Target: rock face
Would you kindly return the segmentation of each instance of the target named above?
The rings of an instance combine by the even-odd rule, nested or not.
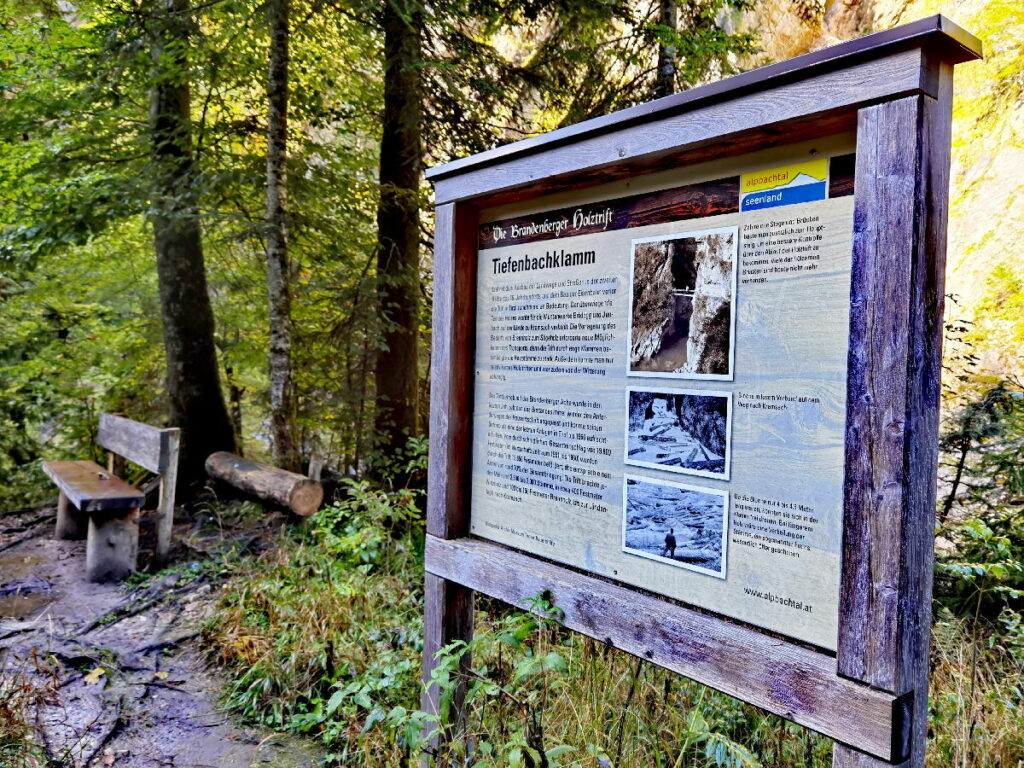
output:
[[[710,374],[729,374],[729,351],[731,327],[733,255],[735,249],[734,236],[730,235],[710,235],[700,239],[695,259],[697,266],[696,282],[687,343],[687,361],[682,370],[689,373]]]
[[[686,237],[664,241],[638,244],[634,255],[633,276],[633,300],[630,357],[634,369],[669,373],[678,372],[728,374],[728,358],[734,241],[733,235],[706,235],[694,238]]]
[[[681,395],[673,398],[679,424],[704,446],[719,455],[724,456],[726,452],[726,415],[720,411],[722,398],[710,396],[701,396]]]
[[[629,419],[628,454],[634,461],[697,469],[721,473],[725,471],[727,444],[726,437],[727,407],[725,398],[718,396],[631,391],[629,402]]]
[[[630,357],[635,362],[653,356],[660,350],[664,337],[673,332],[673,281],[669,242],[638,243],[635,250],[633,270],[633,309]]]
[[[646,419],[655,397],[654,393],[648,392],[631,391],[629,395],[629,428],[631,432],[638,431],[643,428]]]

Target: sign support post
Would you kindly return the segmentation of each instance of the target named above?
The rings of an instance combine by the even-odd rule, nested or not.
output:
[[[474,590],[521,607],[526,599],[545,591],[564,616],[564,625],[834,738],[834,768],[923,767],[927,724],[928,663],[953,65],[980,57],[980,42],[942,17],[934,17],[431,169],[437,200],[425,601],[424,682],[428,682],[437,649],[472,636]],[[608,566],[589,567],[561,554],[534,553],[473,528],[479,466],[474,466],[474,446],[491,437],[474,431],[485,346],[478,333],[481,271],[500,261],[481,254],[481,227],[508,206],[532,204],[549,212],[592,187],[647,179],[679,169],[712,167],[766,151],[795,154],[800,147],[836,136],[854,136],[849,277],[848,351],[844,374],[845,421],[839,425],[840,445],[836,619],[833,643],[762,622],[694,591],[662,597]],[[711,205],[707,183],[695,197],[673,203],[676,218],[624,223],[626,228],[682,220],[689,205]],[[744,465],[733,449],[733,476],[703,482],[735,497]],[[707,577],[668,570],[681,584],[725,588]],[[426,712],[438,712],[437,692],[428,687],[421,702]],[[462,725],[462,697],[457,695],[450,727],[456,732]],[[832,170],[828,198],[843,194],[840,172]],[[630,556],[627,540],[621,553],[605,549],[612,565]],[[644,200],[635,196],[607,202],[643,208]],[[678,567],[673,537],[671,556],[647,556]],[[658,488],[696,489],[663,479]],[[741,249],[735,269],[751,267]],[[744,391],[728,391],[730,410]],[[744,216],[737,206],[720,215]],[[834,153],[829,168],[841,168]]]
[[[940,67],[938,97],[912,96],[862,109],[858,117],[858,178],[876,179],[874,184],[861,186],[856,193],[851,324],[851,340],[848,393],[843,565],[838,673],[906,698],[906,732],[893,735],[902,742],[894,752],[908,756],[907,766],[923,766],[927,724],[927,700],[941,359],[952,80],[952,67]],[[838,744],[834,753],[834,768],[864,768],[886,764]]]

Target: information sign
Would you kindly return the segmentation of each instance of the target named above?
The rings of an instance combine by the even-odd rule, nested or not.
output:
[[[564,625],[833,737],[837,768],[924,764],[928,646],[952,66],[980,55],[979,41],[941,17],[934,17],[432,169],[437,200],[425,628],[425,680],[439,647],[472,634],[474,590],[520,606],[542,592],[562,611]],[[436,692],[426,690],[423,707],[436,712]]]
[[[825,177],[832,157],[723,179],[698,180],[665,190],[502,218],[481,225],[477,291],[473,474],[470,533],[835,650],[837,637],[853,201],[850,183],[839,184],[833,198],[738,211],[747,180],[819,171]],[[840,175],[853,168],[849,154],[834,157]],[[692,201],[685,210],[665,201]]]

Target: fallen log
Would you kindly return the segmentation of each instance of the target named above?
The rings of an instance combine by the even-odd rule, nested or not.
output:
[[[269,501],[290,509],[296,514],[305,517],[313,515],[319,508],[323,500],[323,488],[321,484],[302,475],[290,472],[273,466],[261,464],[224,451],[211,454],[204,465],[209,476],[262,500]]]

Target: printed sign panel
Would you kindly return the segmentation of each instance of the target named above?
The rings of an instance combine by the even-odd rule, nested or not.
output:
[[[470,525],[471,533],[833,650],[837,633],[853,197],[850,157],[818,159],[589,203],[505,216],[480,225],[473,470]]]
[[[746,211],[764,208],[777,207],[826,199],[828,182],[828,160],[820,159],[813,161],[748,173],[741,176],[741,200],[740,209]]]

